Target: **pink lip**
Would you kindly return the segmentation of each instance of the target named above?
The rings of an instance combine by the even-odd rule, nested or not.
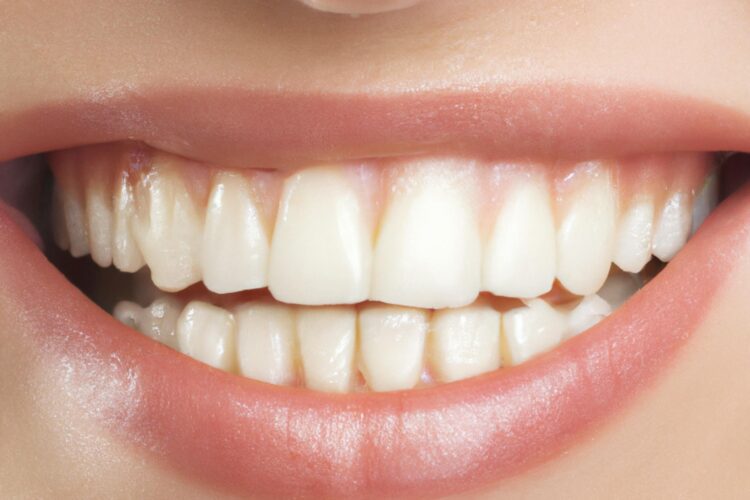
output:
[[[237,493],[279,497],[428,496],[469,490],[527,469],[570,446],[654,381],[700,324],[718,287],[726,279],[748,244],[750,223],[750,188],[723,204],[680,255],[656,278],[609,319],[557,349],[526,364],[462,382],[411,392],[338,396],[271,386],[218,371],[173,352],[121,325],[69,284],[4,212],[0,213],[0,273],[3,277],[2,297],[10,324],[30,324],[43,362],[67,374],[58,381],[60,393],[77,395],[79,407],[143,453],[155,454],[188,476]]]
[[[750,118],[729,108],[694,99],[635,88],[617,88],[562,84],[539,84],[527,86],[480,88],[456,91],[367,95],[310,95],[287,93],[278,94],[239,88],[208,88],[138,89],[131,93],[61,102],[44,102],[34,109],[0,115],[0,161],[38,152],[78,145],[135,138],[171,152],[228,166],[284,166],[302,162],[448,150],[508,157],[542,157],[576,159],[650,152],[737,150],[750,143]]]

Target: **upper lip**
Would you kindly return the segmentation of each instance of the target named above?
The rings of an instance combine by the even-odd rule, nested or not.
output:
[[[132,139],[141,140],[165,151],[225,166],[282,167],[319,161],[420,153],[452,153],[493,156],[502,158],[521,157],[579,159],[649,152],[742,150],[750,145],[750,117],[714,102],[647,89],[548,82],[543,84],[480,87],[437,91],[370,94],[311,94],[254,90],[241,87],[192,87],[178,86],[131,90],[58,102],[40,102],[34,107],[0,115],[0,161],[48,150],[87,144]]]
[[[82,375],[61,380],[60,384],[92,384],[92,393],[106,396],[78,403],[126,438],[166,456],[181,470],[240,491],[279,496],[443,494],[473,488],[519,471],[554,454],[645,386],[699,324],[713,293],[732,269],[739,234],[733,228],[750,220],[748,191],[703,229],[666,270],[612,317],[552,352],[519,367],[436,388],[406,393],[335,396],[269,386],[201,366],[127,330],[73,289],[9,221],[0,213],[0,272],[17,317],[8,320],[37,323],[38,342],[50,361]],[[565,158],[584,158],[656,151],[741,150],[750,146],[750,118],[718,105],[641,89],[618,89],[568,85],[539,85],[419,94],[361,95],[295,95],[222,88],[163,88],[67,102],[48,102],[15,114],[0,116],[0,160],[88,143],[136,139],[173,153],[228,166],[286,166],[321,160],[432,152]]]

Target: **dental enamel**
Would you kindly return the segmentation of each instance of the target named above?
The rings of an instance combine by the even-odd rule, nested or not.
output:
[[[620,304],[620,297],[605,301],[605,283],[615,267],[635,275],[655,257],[664,262],[673,258],[717,203],[717,185],[708,155],[680,154],[579,163],[481,162],[459,158],[423,158],[326,165],[291,170],[219,169],[132,145],[81,148],[53,154],[50,159],[56,179],[53,226],[56,243],[76,257],[89,254],[98,265],[133,273],[146,265],[154,285],[165,292],[178,292],[200,282],[213,293],[224,294],[267,288],[274,300],[250,301],[225,309],[201,300],[186,304],[166,295],[145,308],[129,302],[120,303],[115,315],[149,336],[212,366],[267,382],[285,385],[304,384],[316,390],[335,392],[408,389],[432,381],[454,381],[528,360],[595,324]],[[556,282],[573,297],[564,304],[544,300]],[[515,308],[495,307],[492,296],[523,300]]]

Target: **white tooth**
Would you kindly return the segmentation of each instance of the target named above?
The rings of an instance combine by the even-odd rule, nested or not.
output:
[[[693,202],[692,223],[691,233],[694,233],[718,204],[719,194],[719,181],[718,172],[715,171],[708,176],[701,190]]]
[[[61,250],[69,250],[70,246],[70,242],[65,221],[65,214],[59,186],[56,182],[53,188],[52,209],[52,229],[54,242]]]
[[[655,227],[652,249],[653,254],[663,262],[669,262],[684,245],[689,237],[692,221],[689,196],[679,191],[672,194],[665,203]]]
[[[129,301],[119,301],[116,305],[113,311],[113,316],[122,323],[141,332],[140,327],[144,310],[140,305]]]
[[[372,298],[379,301],[428,308],[457,307],[472,303],[478,294],[481,276],[480,240],[477,217],[474,208],[475,188],[466,170],[450,165],[437,165],[425,168],[417,165],[407,167],[399,185],[394,186],[381,226],[374,253]]]
[[[393,391],[413,388],[419,381],[423,367],[424,347],[426,334],[429,327],[427,311],[394,306],[378,305],[364,308],[359,314],[360,346],[360,356],[361,370],[368,385],[373,391]]]
[[[113,262],[116,268],[124,272],[136,272],[144,266],[145,262],[134,237],[132,227],[135,210],[132,188],[126,172],[122,172],[115,183],[114,194],[113,237]]]
[[[529,179],[520,182],[508,190],[508,197],[499,213],[491,236],[484,251],[483,285],[485,289],[498,296],[529,298],[541,295],[549,291],[554,281],[556,270],[556,248],[554,221],[549,195],[549,189],[542,180]]]
[[[177,322],[183,308],[183,304],[176,299],[169,297],[162,297],[155,300],[148,308],[144,310],[139,323],[138,329],[147,336],[173,349],[178,349],[177,328]]]
[[[260,302],[246,304],[237,308],[235,312],[238,334],[238,347],[239,371],[246,377],[277,385],[292,385],[296,379],[296,360],[295,323],[292,308],[279,304]]]
[[[223,172],[216,175],[209,199],[203,236],[202,267],[203,282],[208,289],[217,293],[228,293],[267,286],[267,276],[269,244],[261,214],[254,200],[249,181],[244,175],[236,172]]]
[[[643,280],[638,274],[622,273],[613,273],[607,280],[601,289],[596,293],[609,304],[613,310],[617,309],[643,286]]]
[[[180,351],[189,356],[211,366],[227,371],[233,370],[235,363],[235,323],[232,314],[223,309],[201,301],[192,301],[185,308],[180,315],[177,322],[177,338]]]
[[[89,178],[87,183],[85,196],[86,200],[86,210],[89,241],[92,259],[101,267],[110,267],[112,260],[113,220],[112,197],[111,185],[108,181],[108,170],[104,167],[95,167],[87,170]]]
[[[590,295],[583,298],[579,303],[568,315],[568,330],[566,337],[574,336],[592,327],[611,313],[612,309],[609,303],[597,295]]]
[[[309,388],[326,392],[348,392],[352,386],[354,374],[354,356],[356,341],[357,315],[354,307],[326,307],[322,308],[304,308],[297,313],[297,331],[300,344],[300,350],[306,385]]]
[[[63,208],[65,224],[70,246],[70,252],[73,257],[80,257],[88,254],[90,250],[88,240],[88,233],[86,223],[86,217],[84,205],[84,198],[79,189],[69,188],[64,186],[60,186],[60,196]]]
[[[517,365],[539,354],[550,350],[560,344],[564,337],[568,327],[566,316],[552,307],[540,298],[527,301],[527,306],[518,308],[505,312],[502,316],[504,352],[505,360],[507,364]]]
[[[431,323],[430,344],[431,364],[439,380],[449,382],[463,379],[498,369],[501,365],[500,354],[500,346],[501,314],[490,307],[485,305],[474,305],[458,309],[443,309],[434,313]]]
[[[178,291],[201,280],[199,260],[202,235],[202,222],[191,196],[180,175],[169,167],[161,166],[143,176],[137,187],[136,198],[140,208],[136,213],[134,232],[143,256],[151,271],[152,280],[156,286],[165,291]]]
[[[371,231],[357,192],[342,168],[319,167],[301,170],[285,181],[271,247],[269,288],[276,299],[286,302],[309,305],[359,302],[367,298],[371,271]]]
[[[565,192],[565,208],[557,236],[558,263],[557,270],[559,280],[566,289],[574,294],[585,295],[596,292],[605,281],[610,269],[614,248],[616,201],[609,170],[601,165],[590,164],[587,169],[578,170],[574,176],[583,176],[582,182],[578,183],[577,188]]]
[[[634,201],[620,219],[617,234],[617,240],[615,248],[614,262],[622,270],[633,273],[639,272],[651,258],[651,250],[654,210],[653,200],[649,197]]]

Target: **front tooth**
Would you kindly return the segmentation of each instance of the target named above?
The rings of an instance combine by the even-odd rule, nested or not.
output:
[[[370,388],[375,391],[393,391],[413,388],[418,382],[422,371],[425,339],[429,325],[429,320],[427,311],[396,306],[378,305],[367,307],[361,311],[359,317],[361,370]]]
[[[181,175],[168,166],[154,167],[154,169],[142,177],[137,186],[138,193],[136,199],[142,204],[136,214],[135,235],[144,258],[150,269],[153,283],[164,291],[178,291],[201,280],[200,265],[200,245],[202,238],[202,222],[187,186],[182,180]]]
[[[569,291],[578,295],[586,295],[596,292],[605,281],[609,272],[613,255],[616,209],[616,200],[609,169],[605,166],[598,164],[588,164],[574,173],[573,180],[577,177],[582,177],[575,189],[567,189],[562,194],[565,207],[557,235],[558,263],[558,277],[563,286]]]
[[[109,181],[109,171],[103,167],[96,165],[86,171],[89,178],[86,187],[86,211],[90,246],[92,259],[102,267],[109,267],[112,262],[113,218],[111,185]]]
[[[372,299],[380,301],[429,308],[457,307],[472,303],[479,291],[480,279],[480,241],[477,217],[473,205],[475,193],[471,172],[451,164],[439,164],[431,166],[409,165],[394,187],[382,222],[374,254]]]
[[[719,179],[718,172],[715,171],[708,176],[701,190],[693,202],[692,221],[691,233],[695,233],[718,203],[719,197]]]
[[[177,322],[177,338],[180,352],[209,365],[227,371],[233,370],[235,363],[235,323],[232,314],[223,309],[201,301],[192,301],[185,308],[180,315]]]
[[[647,264],[651,257],[651,251],[654,211],[653,201],[650,197],[635,200],[621,218],[617,232],[617,242],[615,248],[614,263],[625,272],[637,273]]]
[[[326,307],[322,308],[306,308],[297,313],[297,331],[300,344],[300,350],[306,385],[309,388],[326,392],[348,393],[352,386],[354,374],[354,355],[356,342],[357,316],[355,309],[351,307]]]
[[[246,377],[277,385],[292,385],[296,379],[296,356],[295,323],[291,308],[280,304],[257,302],[238,307],[235,311],[235,317],[237,321],[239,370]]]
[[[550,350],[560,344],[566,333],[568,326],[567,319],[564,314],[556,310],[544,301],[540,299],[535,299],[527,302],[527,306],[514,309],[504,313],[502,319],[503,330],[504,360],[508,365],[517,365],[539,354]]]
[[[439,380],[449,382],[463,379],[498,369],[501,365],[500,354],[500,346],[501,314],[490,307],[485,305],[474,305],[458,309],[446,309],[435,312],[432,319],[430,338],[431,365]]]
[[[133,231],[135,208],[132,186],[129,179],[128,171],[122,171],[115,182],[114,193],[113,234],[112,246],[113,250],[112,258],[115,267],[124,272],[136,272],[144,266],[145,262],[135,239]]]
[[[268,239],[260,212],[254,200],[249,181],[244,175],[236,172],[223,172],[216,175],[209,199],[203,238],[203,249],[201,262],[203,281],[208,289],[217,293],[228,293],[267,286],[267,274],[269,247]]]
[[[568,314],[568,330],[566,337],[574,336],[592,327],[613,312],[610,304],[598,295],[590,295],[583,298],[575,308]]]
[[[551,289],[555,277],[556,267],[556,249],[554,221],[549,195],[549,189],[541,179],[529,179],[520,181],[508,190],[508,197],[499,213],[491,236],[484,251],[483,288],[498,296],[529,298],[544,294]]]
[[[321,305],[337,303],[355,303],[366,299],[369,291],[371,268],[371,230],[359,196],[343,168],[318,167],[299,171],[285,181],[271,247],[269,278],[269,288],[276,299],[286,302],[309,305]]]
[[[689,198],[687,194],[677,191],[668,198],[661,212],[655,228],[652,249],[653,254],[663,262],[669,262],[684,245],[689,237],[692,221]]]
[[[144,310],[138,325],[138,330],[153,339],[175,350],[179,348],[177,336],[177,323],[184,305],[179,300],[169,297],[161,297],[152,302],[150,306]]]

